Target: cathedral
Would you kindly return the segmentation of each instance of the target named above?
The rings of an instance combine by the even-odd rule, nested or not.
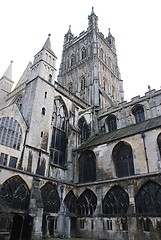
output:
[[[12,61],[0,80],[0,239],[21,240],[39,240],[45,238],[69,238],[74,237],[87,239],[128,240],[161,240],[161,91],[149,88],[145,95],[133,97],[130,102],[124,101],[124,90],[117,59],[115,40],[110,29],[105,35],[99,31],[97,16],[93,8],[88,17],[87,30],[80,32],[79,36],[74,36],[70,25],[64,37],[61,61],[58,71],[55,69],[57,58],[51,45],[50,33],[31,63],[30,61],[13,90],[12,71]]]

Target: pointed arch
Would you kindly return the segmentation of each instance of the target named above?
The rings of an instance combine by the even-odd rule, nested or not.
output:
[[[84,57],[85,59],[87,55],[87,51],[85,47],[83,46],[81,50],[81,58],[83,61]]]
[[[89,190],[91,189],[86,189],[80,196],[78,199],[78,214],[82,216],[86,216],[87,215],[92,216],[96,209],[97,203],[97,198],[93,191]]]
[[[129,143],[121,141],[114,147],[112,154],[114,161],[115,166],[116,174],[118,177],[123,177],[127,176],[134,175],[134,167],[133,158],[132,149]]]
[[[27,210],[29,206],[30,196],[30,192],[28,187],[24,180],[19,176],[17,175],[18,176],[14,176],[6,180],[2,185],[0,194],[2,202],[4,205],[14,209],[21,210]]]
[[[81,143],[85,141],[89,138],[90,134],[90,130],[86,120],[84,116],[82,116],[78,121],[78,126],[80,130],[80,141]]]
[[[129,206],[129,197],[127,192],[122,188],[118,186],[114,186],[107,192],[102,202],[103,212],[103,214],[108,215],[115,215],[126,214]]]
[[[93,151],[89,150],[87,150],[83,152],[79,158],[78,162],[79,164],[79,182],[91,182],[96,180],[96,157]]]
[[[142,214],[161,214],[161,185],[153,181],[150,180],[144,184],[139,190],[135,198],[136,206],[136,212]]]
[[[51,143],[50,154],[51,163],[58,165],[64,166],[64,165],[66,161],[65,155],[67,146],[67,140],[68,120],[68,114],[66,106],[64,103],[64,102],[61,97],[54,98],[53,107],[52,124],[53,126]]]
[[[72,190],[70,191],[69,191],[64,200],[64,202],[67,208],[71,215],[72,214],[76,214],[77,212],[77,199],[75,195]]]
[[[48,212],[54,213],[58,213],[58,212],[60,208],[60,201],[58,192],[56,186],[48,182],[46,184],[41,187],[41,194],[43,202],[44,208],[44,212],[50,213]]]
[[[139,123],[145,121],[145,117],[144,110],[143,106],[140,104],[135,105],[132,109],[132,114],[134,115],[136,123]]]
[[[109,115],[106,119],[106,124],[107,122],[109,132],[111,132],[117,130],[117,123],[116,116],[115,116],[111,114],[112,115]]]

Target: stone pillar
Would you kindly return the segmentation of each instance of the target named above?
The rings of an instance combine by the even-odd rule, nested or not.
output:
[[[39,186],[39,182],[40,182],[38,178],[33,178],[33,181],[31,191],[30,203],[29,212],[30,216],[34,217],[33,218],[33,225],[32,236],[32,240],[40,240],[42,237],[42,227],[43,209],[43,204],[41,196],[41,194]]]
[[[64,186],[62,186],[64,185],[60,186],[61,197],[60,198],[60,210],[58,214],[57,226],[57,230],[58,236],[64,238],[64,237],[69,238],[70,238],[70,220],[67,209],[66,208],[64,204],[63,198],[64,190]]]
[[[129,205],[127,221],[128,221],[128,232],[129,240],[134,240],[136,239],[136,235],[138,230],[137,229],[137,222],[135,217],[133,217],[134,214],[136,210],[135,209],[134,189],[134,185],[133,180],[129,180],[128,183],[128,187],[129,201]]]

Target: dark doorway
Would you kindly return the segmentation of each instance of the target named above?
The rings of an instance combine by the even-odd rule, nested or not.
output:
[[[32,233],[33,219],[31,216],[26,216],[28,217],[25,217],[23,225],[23,228],[21,240],[30,240],[31,238]]]
[[[23,224],[23,217],[19,215],[15,215],[13,218],[12,227],[11,229],[10,240],[19,240],[21,239],[21,235]]]
[[[32,233],[33,219],[31,216],[28,216],[24,217],[19,215],[15,215],[13,218],[12,227],[11,229],[10,240],[30,240],[31,238]]]
[[[76,217],[71,217],[71,236],[74,237],[75,237],[76,233],[77,226],[77,222],[75,221],[77,221]]]

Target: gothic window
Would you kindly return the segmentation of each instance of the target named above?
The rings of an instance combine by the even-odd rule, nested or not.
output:
[[[95,155],[92,151],[88,150],[87,150],[83,152],[79,158],[78,163],[79,161],[79,182],[91,182],[96,180],[96,159]]]
[[[129,206],[129,198],[128,194],[125,190],[118,186],[114,186],[107,192],[102,202],[103,212],[104,215],[121,215],[126,214]]]
[[[84,46],[81,51],[81,59],[82,59],[86,58],[87,52],[86,53],[86,48]]]
[[[89,139],[90,134],[90,130],[88,125],[84,117],[84,116],[80,118],[78,122],[78,126],[80,130],[80,137],[81,143],[85,141],[87,141],[88,137]]]
[[[49,74],[48,79],[48,80],[51,84],[52,78],[52,74]]]
[[[11,208],[21,210],[27,210],[29,206],[30,196],[29,190],[27,185],[26,184],[22,179],[22,178],[18,176],[14,176],[5,181],[2,185],[0,195],[1,199],[3,204],[6,205]]]
[[[95,194],[91,190],[87,189],[80,195],[80,197],[78,199],[78,214],[82,216],[92,216],[96,209],[97,203],[97,198]]]
[[[22,130],[19,123],[15,120],[12,118],[6,117],[4,117],[0,119],[0,144],[19,150],[20,148],[22,134]]]
[[[145,121],[144,109],[142,105],[137,105],[133,107],[132,112],[135,118],[136,123],[139,123]]]
[[[160,215],[161,213],[161,185],[157,183],[152,181],[149,181],[143,185],[138,192],[135,199],[136,203],[136,212],[142,214],[156,214]]]
[[[49,213],[49,212],[54,213],[58,213],[58,212],[60,208],[60,201],[57,189],[56,189],[55,185],[52,184],[48,182],[48,183],[45,184],[41,189],[41,194],[43,202],[44,208],[44,212]]]
[[[83,75],[81,78],[81,91],[85,90],[85,77]]]
[[[108,127],[109,132],[111,132],[117,130],[117,128],[116,117],[113,115],[109,115],[111,116],[108,116],[106,120]]]
[[[16,168],[17,162],[18,159],[16,157],[10,156],[9,165],[8,163],[9,167]]]
[[[54,107],[52,119],[53,119],[52,124],[53,124],[52,137],[51,142],[50,155],[51,163],[59,165],[64,166],[65,162],[65,155],[67,143],[67,111],[65,106],[61,99],[55,99],[54,102]]]
[[[75,56],[76,55],[72,54],[70,60],[70,64],[72,67],[75,63]]]
[[[157,142],[159,150],[160,156],[161,158],[161,133],[158,135]]]
[[[73,192],[74,191],[70,191],[66,196],[64,200],[64,202],[70,214],[76,214],[77,212],[77,199]]]
[[[112,153],[115,165],[116,173],[117,176],[119,177],[123,177],[127,176],[134,175],[134,166],[133,159],[132,150],[131,146],[127,143],[123,142],[119,142],[115,147],[113,150],[113,153]]]

